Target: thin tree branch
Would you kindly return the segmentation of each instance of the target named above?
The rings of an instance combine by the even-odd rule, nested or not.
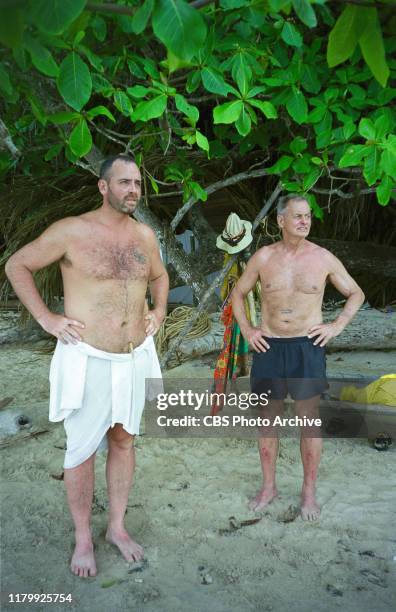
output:
[[[339,189],[330,189],[330,190],[318,188],[313,188],[309,191],[320,194],[331,195],[335,195],[343,199],[351,199],[357,196],[367,194],[376,193],[376,188],[370,188],[366,189],[358,190],[352,193],[346,193]]]
[[[21,153],[14,143],[7,127],[0,118],[0,148],[8,149],[14,159],[18,159],[21,155]]]
[[[162,367],[165,367],[171,356],[177,349],[200,315],[215,290],[222,282],[234,263],[239,257],[240,253],[235,253],[230,258],[225,266],[215,278],[203,296],[198,307],[191,318],[182,329],[171,346],[160,361]],[[261,221],[269,212],[282,190],[282,185],[280,180],[271,195],[257,215],[252,226],[253,233]]]
[[[261,167],[261,169],[239,173],[228,178],[214,183],[206,187],[205,190],[208,195],[218,190],[248,179],[261,177],[267,175],[267,169]],[[190,197],[184,205],[180,208],[170,224],[172,230],[174,231],[180,222],[181,220],[197,201],[195,197]]]

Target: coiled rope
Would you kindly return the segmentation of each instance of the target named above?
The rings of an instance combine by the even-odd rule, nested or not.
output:
[[[195,308],[187,306],[179,306],[172,311],[165,319],[155,337],[156,348],[159,355],[164,354],[168,347],[170,340],[178,336],[186,324],[193,316]],[[204,310],[198,317],[191,330],[186,334],[184,339],[194,339],[199,338],[207,334],[211,329],[211,321],[208,314]]]

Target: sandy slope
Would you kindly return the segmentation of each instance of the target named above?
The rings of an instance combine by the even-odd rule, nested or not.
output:
[[[10,407],[32,417],[34,427],[50,429],[46,434],[13,444],[2,450],[2,593],[4,610],[16,609],[7,605],[5,592],[72,593],[73,603],[66,605],[41,604],[34,609],[109,611],[114,609],[163,612],[190,611],[308,611],[353,610],[387,612],[393,609],[396,595],[395,583],[396,553],[394,468],[396,453],[395,446],[385,453],[374,451],[365,440],[326,440],[317,495],[323,507],[322,519],[317,524],[306,524],[299,517],[289,523],[282,522],[287,507],[298,504],[302,471],[297,440],[282,440],[278,469],[278,485],[282,496],[263,513],[261,522],[226,535],[219,531],[228,527],[230,515],[241,521],[254,516],[246,507],[247,498],[255,493],[260,484],[260,469],[255,443],[247,440],[156,440],[143,436],[137,440],[137,471],[127,517],[128,528],[145,547],[148,566],[143,571],[128,573],[131,569],[103,539],[106,516],[106,496],[103,453],[98,455],[93,524],[99,573],[97,578],[84,581],[70,574],[68,565],[72,544],[72,526],[66,505],[63,483],[50,476],[62,472],[64,435],[62,426],[47,423],[48,371],[49,357],[32,355],[32,345],[3,347],[0,358],[1,376],[0,398],[15,397]],[[395,352],[335,353],[328,358],[329,373],[375,375],[394,370]],[[211,368],[202,362],[188,363],[168,373],[173,376],[209,376]],[[18,604],[18,609],[32,609],[31,605]]]

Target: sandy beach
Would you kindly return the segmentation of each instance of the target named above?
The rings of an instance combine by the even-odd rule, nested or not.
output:
[[[259,515],[248,510],[247,501],[260,488],[261,476],[256,444],[253,440],[223,439],[198,439],[160,440],[142,436],[136,440],[137,467],[126,520],[128,529],[145,548],[145,566],[129,566],[104,539],[107,501],[104,470],[105,452],[97,454],[93,528],[99,576],[83,580],[72,575],[68,567],[73,543],[72,522],[67,508],[63,482],[55,477],[62,473],[65,437],[62,424],[48,424],[48,369],[51,356],[34,353],[37,343],[3,345],[1,352],[1,399],[12,396],[13,400],[1,413],[24,414],[32,420],[32,431],[48,431],[21,439],[30,430],[23,430],[2,450],[2,610],[13,610],[17,604],[10,604],[8,593],[71,593],[72,603],[18,604],[17,609],[106,611],[116,609],[160,612],[191,611],[277,611],[292,610],[296,612],[341,610],[391,612],[396,602],[395,572],[396,554],[394,465],[396,454],[395,444],[386,452],[378,452],[364,439],[325,440],[318,485],[318,499],[323,508],[319,522],[304,523],[294,509],[298,507],[302,473],[297,439],[282,439],[278,468],[279,498]],[[375,376],[394,371],[395,351],[335,352],[328,356],[329,374]],[[167,377],[211,377],[214,355],[168,370]],[[242,520],[262,518],[254,525],[241,526]]]

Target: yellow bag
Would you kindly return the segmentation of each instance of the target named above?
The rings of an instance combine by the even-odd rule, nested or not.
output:
[[[353,386],[349,386],[345,387],[341,390],[340,399],[344,401],[349,401],[364,404],[378,404],[396,407],[396,374],[387,374],[363,388],[357,388]]]

